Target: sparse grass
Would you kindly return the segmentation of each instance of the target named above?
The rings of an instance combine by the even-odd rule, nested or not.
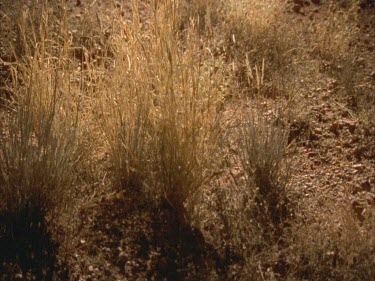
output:
[[[188,29],[191,21],[192,20],[196,22],[197,28],[201,33],[208,35],[212,35],[215,26],[220,25],[220,21],[223,20],[222,15],[223,15],[222,11],[226,6],[224,2],[220,0],[210,0],[206,1],[202,0],[184,0],[180,2],[181,7],[178,8],[179,18],[178,20],[179,24],[179,30],[184,31]]]
[[[281,121],[283,113],[279,109],[273,110],[268,107],[266,103],[253,102],[245,112],[243,117],[244,123],[241,129],[240,155],[243,168],[246,174],[247,184],[248,188],[252,190],[254,198],[259,209],[255,216],[258,220],[262,216],[266,218],[266,223],[270,223],[277,229],[280,225],[284,223],[288,215],[287,205],[288,203],[287,194],[285,189],[290,177],[290,164],[286,159],[289,130]]]
[[[316,16],[318,20],[313,20],[307,30],[308,34],[308,43],[313,56],[318,56],[322,61],[324,63],[334,64],[334,67],[337,67],[341,60],[346,58],[351,52],[350,46],[353,42],[354,36],[358,30],[356,24],[352,24],[357,22],[356,5],[353,1],[346,9],[338,8],[341,6],[336,3],[332,3],[330,6],[329,12]]]
[[[12,76],[12,96],[3,102],[0,138],[0,241],[16,241],[29,234],[51,226],[51,221],[60,212],[66,214],[68,205],[79,197],[81,202],[107,192],[101,183],[105,177],[113,181],[110,189],[139,196],[139,200],[147,199],[150,207],[168,205],[182,224],[191,225],[197,217],[193,210],[201,210],[197,197],[210,190],[215,209],[208,216],[224,226],[213,225],[212,234],[225,263],[223,278],[232,279],[230,266],[238,264],[237,277],[242,280],[339,280],[364,280],[373,277],[374,219],[370,206],[368,216],[359,222],[349,208],[332,204],[331,213],[308,213],[310,206],[297,196],[291,196],[289,184],[292,175],[290,150],[293,145],[303,147],[307,142],[290,143],[301,134],[311,132],[314,120],[299,120],[311,115],[294,116],[291,105],[311,95],[304,81],[318,87],[321,77],[334,80],[338,89],[356,101],[367,139],[374,135],[372,83],[357,85],[360,74],[353,66],[358,56],[351,46],[357,31],[355,8],[351,5],[330,5],[327,14],[318,14],[310,21],[298,21],[288,14],[283,1],[244,0],[240,1],[165,0],[148,2],[140,6],[133,0],[129,11],[121,5],[110,6],[114,13],[97,14],[91,10],[95,1],[77,18],[68,17],[67,5],[59,1],[53,2],[57,9],[51,9],[48,3],[33,2],[18,15],[17,41],[12,51],[16,62],[8,63]],[[26,264],[21,248],[13,247],[0,260],[8,258],[21,263]],[[41,247],[42,238],[32,247]],[[50,255],[56,255],[53,243]],[[305,91],[307,95],[293,98]],[[314,102],[320,98],[314,93]],[[226,180],[232,174],[233,182]]]
[[[292,62],[300,59],[301,50],[302,45],[299,39],[301,31],[298,27],[298,23],[291,24],[290,20],[285,13],[285,4],[280,1],[267,1],[247,0],[245,1],[230,1],[227,13],[225,14],[223,28],[225,32],[225,53],[232,65],[234,74],[237,78],[240,85],[247,87],[251,89],[257,86],[257,81],[252,80],[256,72],[266,71],[263,73],[266,80],[262,81],[266,86],[268,81],[276,87],[276,81],[288,76],[285,74],[293,72]]]
[[[371,258],[374,254],[374,215],[370,208],[365,220],[361,224],[356,218],[348,202],[344,202],[345,204],[330,203],[331,209],[330,213],[318,214],[314,221],[307,224],[304,222],[295,224],[290,233],[290,247],[288,250],[288,259],[291,265],[290,280],[312,279],[319,280],[368,280],[374,277],[374,262]],[[335,204],[334,208],[331,207]]]
[[[247,102],[247,108],[243,109],[241,117],[242,122],[239,126],[239,141],[238,146],[240,162],[246,179],[245,183],[237,187],[237,191],[232,196],[230,191],[224,192],[229,194],[223,198],[223,192],[218,192],[217,210],[225,227],[226,232],[223,233],[228,241],[226,245],[232,245],[229,251],[232,258],[239,255],[243,263],[243,270],[240,275],[241,280],[271,280],[277,276],[285,279],[286,269],[283,251],[285,245],[284,234],[293,219],[293,203],[289,198],[287,187],[291,174],[291,164],[287,152],[289,129],[281,122],[286,116],[284,110],[265,100],[261,101],[252,99]],[[226,198],[233,196],[233,199]],[[235,194],[240,190],[240,194]]]

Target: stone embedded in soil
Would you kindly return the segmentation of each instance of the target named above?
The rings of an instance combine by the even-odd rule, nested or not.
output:
[[[344,125],[349,128],[350,133],[354,133],[355,130],[357,126],[356,122],[348,119],[344,119],[342,120]]]
[[[322,135],[322,128],[315,128],[314,131],[315,134],[318,135]]]
[[[315,151],[312,151],[308,152],[307,156],[308,154],[308,158],[309,156],[311,158],[317,156],[317,152]]]
[[[362,172],[364,169],[364,165],[360,164],[355,164],[351,167],[353,167],[353,169],[359,172]]]

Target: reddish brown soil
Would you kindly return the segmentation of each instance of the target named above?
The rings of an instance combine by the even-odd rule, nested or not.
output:
[[[209,280],[235,280],[243,261],[239,258],[215,247],[220,247],[220,240],[215,235],[223,222],[215,215],[202,231],[182,225],[167,204],[155,209],[138,194],[124,193],[113,193],[109,195],[102,192],[92,198],[89,204],[80,207],[78,222],[79,226],[70,234],[67,248],[61,248],[57,256],[52,242],[49,253],[41,253],[40,258],[51,262],[50,268],[63,280]],[[304,119],[292,120],[290,142],[294,141],[296,150],[293,159],[293,175],[290,185],[294,198],[313,206],[312,211],[322,211],[320,202],[317,198],[337,204],[338,198],[350,198],[348,207],[353,209],[362,221],[364,207],[367,203],[375,208],[375,130],[363,123],[358,114],[358,103],[363,102],[343,93],[343,81],[338,80],[336,71],[322,66],[319,79],[313,78],[301,82],[300,100],[303,105]],[[375,88],[375,38],[371,31],[375,30],[374,9],[368,5],[359,11],[363,21],[360,35],[353,45],[358,55],[353,63],[358,75],[358,83],[362,83],[370,91],[374,92]],[[6,88],[10,76],[8,64],[13,61],[7,44],[12,41],[12,27],[2,25],[0,29],[1,34],[7,34],[0,37],[0,87],[0,96],[12,95]],[[119,1],[117,7],[113,7],[103,1],[70,1],[71,11],[77,20],[84,9],[95,7],[109,13],[113,9],[124,9],[124,13],[130,8]],[[311,15],[324,8],[325,1],[299,1],[293,0],[291,16],[308,20]],[[27,265],[32,273],[20,275],[8,262],[0,266],[0,280],[33,280],[32,275],[39,277],[44,275],[39,270]],[[9,10],[5,9],[6,2],[0,2],[0,18],[5,13],[9,16]],[[242,174],[238,173],[232,177],[241,180]],[[50,237],[43,237],[42,242],[50,241]],[[7,259],[2,251],[0,261]],[[307,66],[303,71],[307,73],[311,70]],[[229,171],[235,171],[235,167],[229,167]],[[46,280],[52,279],[48,272]],[[35,267],[42,266],[37,263]],[[13,274],[14,279],[9,278]]]

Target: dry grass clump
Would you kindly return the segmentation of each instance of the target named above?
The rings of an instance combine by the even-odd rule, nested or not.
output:
[[[349,48],[357,29],[350,24],[356,20],[350,5],[344,9],[332,4],[330,14],[319,14],[307,24],[300,22],[291,22],[291,16],[287,14],[284,1],[236,0],[225,2],[218,0],[149,1],[140,8],[135,0],[127,6],[115,5],[111,13],[95,14],[91,4],[85,14],[68,19],[62,1],[52,11],[46,2],[40,5],[33,0],[19,16],[18,39],[13,51],[16,62],[7,64],[11,68],[14,95],[7,101],[0,133],[0,252],[13,239],[16,228],[19,239],[29,234],[66,205],[86,187],[95,189],[101,177],[111,178],[116,188],[158,204],[164,203],[173,209],[182,223],[192,223],[193,209],[207,211],[194,205],[206,184],[209,201],[216,209],[207,216],[224,227],[213,225],[211,234],[221,249],[225,270],[234,264],[241,266],[234,278],[229,270],[225,272],[227,279],[254,280],[326,280],[330,279],[365,280],[374,276],[374,217],[372,213],[358,223],[350,211],[334,206],[331,214],[303,214],[305,206],[296,211],[287,187],[292,173],[289,156],[290,142],[311,129],[305,120],[295,121],[290,130],[288,107],[295,83],[304,83],[302,73],[313,76],[334,76],[349,96],[356,96],[360,91],[352,65],[354,57]],[[364,109],[369,136],[374,135],[373,107]],[[238,103],[234,93],[249,93],[248,100],[241,100],[241,111],[230,108]],[[374,103],[372,94],[357,99],[363,106]],[[306,61],[311,63],[300,72],[295,70]],[[322,69],[310,72],[313,64],[322,64]],[[233,104],[224,104],[224,97],[233,97]],[[222,178],[232,175],[234,187]],[[230,138],[226,127],[235,127]],[[9,257],[12,249],[21,253],[19,247],[6,250]],[[232,109],[241,116],[229,116]],[[109,167],[103,164],[109,154]],[[68,33],[71,24],[77,29]],[[214,181],[219,187],[212,188]]]
[[[238,151],[238,159],[233,161],[239,162],[245,181],[237,178],[234,186],[223,184],[220,179],[209,204],[215,210],[217,222],[220,226],[220,233],[215,235],[213,243],[218,245],[225,261],[229,264],[241,265],[242,271],[231,277],[229,268],[226,278],[244,280],[271,280],[279,277],[284,278],[287,270],[285,256],[285,237],[294,215],[293,205],[289,198],[287,186],[291,175],[291,163],[287,155],[289,128],[281,122],[286,116],[286,110],[268,100],[257,100],[253,99],[247,101],[246,106],[241,112],[240,122],[233,132],[232,136],[237,136],[234,151]],[[231,174],[234,178],[238,176]]]
[[[148,94],[152,91],[152,87],[147,80],[147,58],[137,52],[142,51],[142,46],[137,38],[133,37],[131,27],[125,24],[125,28],[129,31],[129,35],[125,35],[117,38],[119,48],[115,55],[116,65],[116,69],[110,74],[111,78],[103,82],[103,99],[100,103],[100,115],[97,117],[104,120],[102,122],[106,140],[108,142],[111,161],[115,171],[116,185],[124,188],[141,189],[150,179],[153,155],[151,142],[154,142],[153,123],[151,122],[152,96]]]
[[[24,92],[20,91],[14,98],[14,102],[10,108],[2,133],[1,150],[1,190],[3,195],[2,200],[4,210],[14,212],[27,206],[37,206],[43,212],[54,208],[55,204],[63,201],[65,191],[69,186],[73,178],[71,168],[74,162],[72,158],[77,149],[78,118],[76,105],[62,89],[62,83],[59,77],[60,73],[35,53],[35,57],[31,59],[29,72],[23,76],[25,84]]]
[[[157,6],[154,20],[149,23],[151,27],[149,32],[140,32],[136,24],[119,22],[125,33],[119,33],[115,39],[117,48],[115,57],[116,65],[108,84],[104,87],[105,99],[101,112],[105,118],[104,129],[109,146],[118,184],[129,188],[134,187],[142,190],[156,199],[161,197],[183,217],[187,214],[184,205],[189,197],[209,179],[220,160],[217,156],[220,132],[218,121],[217,106],[221,101],[220,82],[209,67],[205,67],[199,54],[200,44],[194,24],[188,27],[186,45],[179,44],[177,9],[174,2],[167,1]]]
[[[282,255],[283,249],[284,233],[292,219],[293,211],[286,187],[291,175],[290,163],[286,155],[288,143],[289,129],[282,123],[285,113],[281,108],[272,108],[265,102],[250,101],[250,107],[244,111],[243,120],[240,132],[240,157],[246,180],[243,202],[243,208],[240,223],[234,235],[239,243],[245,263],[243,277],[253,274],[252,280],[257,280],[261,278],[276,276],[285,276],[285,262]]]
[[[285,158],[288,141],[289,131],[287,127],[280,121],[282,113],[281,109],[275,111],[268,109],[266,103],[253,102],[243,118],[244,123],[241,129],[241,134],[240,153],[242,165],[246,175],[248,188],[253,189],[254,197],[259,209],[256,216],[258,221],[263,215],[267,222],[271,222],[276,229],[286,220],[288,215],[286,207],[288,201],[285,188],[290,176],[290,165]]]
[[[78,130],[78,101],[74,95],[73,86],[70,82],[71,74],[69,70],[69,62],[66,56],[68,50],[61,46],[59,41],[53,41],[54,37],[49,35],[49,28],[48,13],[43,11],[41,22],[38,27],[30,27],[40,35],[23,33],[25,40],[23,49],[27,50],[22,58],[12,67],[14,94],[11,100],[6,101],[7,109],[5,122],[2,126],[1,135],[1,190],[3,194],[1,202],[4,211],[16,212],[25,207],[34,205],[40,207],[42,212],[53,209],[55,204],[63,200],[65,191],[73,179],[71,167],[74,162],[72,156],[76,155]],[[19,25],[21,30],[26,30],[27,24],[32,16],[26,12]]]
[[[61,42],[66,42],[64,37],[50,34],[48,14],[45,10],[38,27],[29,27],[40,35],[24,33],[25,39],[22,43],[24,52],[12,66],[12,98],[4,101],[5,107],[1,110],[4,117],[1,123],[0,136],[0,223],[1,232],[0,239],[2,271],[8,262],[17,264],[20,270],[39,270],[38,278],[47,278],[44,273],[53,268],[54,259],[47,261],[56,249],[48,233],[46,221],[57,218],[58,211],[65,210],[67,204],[71,201],[76,179],[75,169],[81,156],[79,149],[79,111],[78,86],[71,83],[73,75],[68,57],[68,47]],[[24,20],[20,20],[20,30],[26,30],[26,23],[32,23],[32,14],[26,11]]]

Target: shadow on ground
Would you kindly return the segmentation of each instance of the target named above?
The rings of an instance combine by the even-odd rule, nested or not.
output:
[[[181,224],[176,215],[175,211],[163,203],[159,208],[152,208],[147,202],[140,200],[138,196],[122,194],[120,195],[104,198],[94,206],[83,211],[81,215],[84,227],[79,238],[81,246],[75,256],[85,257],[86,262],[75,267],[72,274],[76,279],[83,278],[91,278],[95,280],[117,279],[132,280],[222,280],[226,275],[227,263],[216,251],[212,246],[206,243],[204,238],[200,231],[189,226]]]
[[[57,256],[58,244],[54,242],[47,228],[44,216],[34,209],[26,208],[16,213],[18,215],[10,214],[0,214],[0,280],[53,280],[59,270],[57,263]]]

